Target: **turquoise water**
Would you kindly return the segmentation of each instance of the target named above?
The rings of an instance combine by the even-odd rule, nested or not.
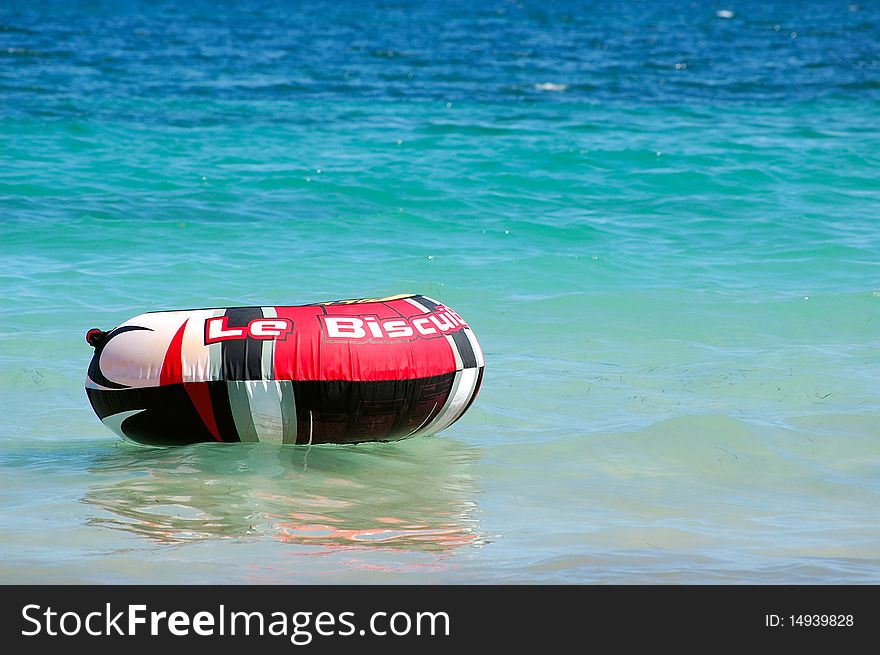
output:
[[[4,3],[0,9],[0,390],[4,411],[0,439],[0,582],[271,582],[880,583],[880,57],[880,9],[876,3],[821,2],[641,3],[308,3],[281,8],[252,3]],[[234,304],[288,304],[405,292],[425,293],[452,306],[470,322],[487,353],[482,393],[464,419],[435,437],[352,447],[201,446],[163,450],[125,445],[96,420],[82,387],[91,351],[82,338],[89,327],[109,328],[143,311]]]

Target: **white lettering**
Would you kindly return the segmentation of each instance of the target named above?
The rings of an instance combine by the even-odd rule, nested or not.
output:
[[[99,617],[101,616],[100,612],[90,612],[86,617],[85,624],[87,633],[92,636],[100,636],[103,634],[101,632],[93,630],[91,627],[91,621],[93,617]]]
[[[306,645],[310,643],[313,638],[310,632],[303,628],[307,628],[310,622],[312,612],[306,611],[301,611],[293,614],[291,618],[294,627],[289,640],[295,645]]]
[[[205,340],[206,344],[229,339],[235,339],[244,338],[245,331],[243,327],[231,328],[227,328],[228,320],[227,316],[211,318],[206,320],[206,336]]]
[[[210,636],[213,634],[214,620],[214,616],[208,612],[204,611],[200,611],[194,616],[192,624],[194,630],[198,635],[205,636]]]
[[[368,318],[365,318],[365,322],[374,338],[382,338],[383,335],[382,330],[374,318]]]
[[[453,332],[467,325],[452,312],[445,310],[410,318],[382,320],[373,315],[356,317],[350,316],[321,316],[320,320],[324,323],[326,337],[332,339],[359,340],[364,339],[385,340],[408,339],[415,337],[432,337]]]
[[[383,636],[387,635],[387,631],[383,631],[381,632],[376,628],[375,623],[376,618],[380,616],[387,616],[387,613],[383,612],[375,612],[370,619],[370,624],[371,634],[379,636]]]
[[[468,324],[453,310],[446,308],[445,310],[451,317],[455,319],[458,324],[464,327],[468,327]]]
[[[315,622],[316,632],[322,636],[330,636],[334,635],[334,630],[324,631],[324,626],[331,628],[335,628],[335,616],[329,612],[320,612],[316,617]]]
[[[81,626],[81,620],[78,614],[74,612],[66,612],[60,616],[59,624],[61,632],[66,636],[73,636],[79,633]],[[65,628],[65,620],[71,617],[74,621],[75,628],[72,630]]]
[[[363,327],[364,323],[361,319],[355,318],[326,316],[324,320],[329,338],[350,338],[357,339],[366,337],[366,333]]]
[[[239,618],[244,618],[245,622],[245,635],[249,636],[251,633],[251,619],[256,619],[260,629],[254,631],[257,634],[262,634],[264,630],[264,620],[262,612],[253,612],[249,613],[245,612],[232,612],[230,616],[230,626],[232,635],[236,635],[236,620]]]
[[[28,604],[22,608],[22,616],[25,620],[29,621],[35,625],[36,629],[30,632],[22,630],[21,634],[24,636],[33,636],[39,634],[41,630],[41,623],[36,619],[28,615],[30,609],[34,609],[39,610],[41,606],[33,604]]]
[[[250,335],[256,338],[268,338],[272,339],[280,337],[293,329],[288,319],[255,319],[249,323],[248,328]]]
[[[418,318],[412,320],[412,324],[422,335],[436,334],[437,330],[433,328],[429,327],[425,328],[424,325],[429,322],[429,318]]]
[[[167,612],[161,611],[163,612],[151,612],[151,635],[155,636],[159,634],[159,621],[167,616]]]
[[[287,615],[281,612],[273,612],[271,616],[274,617],[278,617],[269,624],[268,629],[269,634],[273,636],[286,636],[287,634],[288,626]]]
[[[441,313],[437,315],[432,315],[429,317],[432,323],[434,323],[441,331],[445,332],[451,330],[454,326],[451,322],[446,315]]]
[[[390,320],[383,323],[383,326],[386,331],[389,338],[401,337],[400,338],[412,337],[414,333],[412,328],[408,325],[405,320]]]
[[[409,631],[411,627],[411,620],[409,616],[406,612],[397,612],[392,615],[390,622],[390,625],[392,633],[397,636],[401,636],[406,635]],[[406,626],[403,630],[399,631],[395,628],[396,619],[401,617],[404,618]]]
[[[339,623],[348,627],[349,629],[346,631],[339,631],[336,633],[340,636],[349,636],[354,634],[356,629],[354,624],[350,621],[349,621],[347,617],[353,617],[355,613],[346,611],[339,614]]]
[[[450,634],[450,620],[449,615],[445,612],[438,612],[434,613],[430,612],[418,612],[416,616],[416,634],[421,636],[422,619],[426,618],[430,620],[430,631],[426,634],[435,635],[440,634],[437,630],[437,619],[442,617],[444,630],[443,634],[447,636]]]
[[[51,636],[57,636],[58,633],[52,630],[52,617],[57,615],[56,611],[55,613],[50,607],[45,610],[44,615],[46,618],[46,633]]]
[[[146,623],[146,618],[138,616],[138,611],[146,611],[146,606],[141,604],[136,605],[130,605],[128,609],[129,609],[128,633],[130,637],[136,634],[136,625]]]
[[[179,611],[175,611],[170,614],[168,618],[168,627],[170,632],[176,636],[186,636],[189,632],[189,617],[185,612]]]
[[[123,612],[118,613],[111,619],[111,608],[110,603],[106,603],[106,633],[109,637],[112,627],[116,632],[120,636],[125,634],[117,623],[123,616]]]

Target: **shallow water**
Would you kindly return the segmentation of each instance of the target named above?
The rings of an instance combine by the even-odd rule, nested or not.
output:
[[[880,59],[880,13],[875,3],[615,3],[600,10],[575,3],[310,3],[300,10],[236,3],[5,4],[0,9],[0,392],[5,412],[1,431],[0,582],[281,582],[880,583],[880,177]],[[96,420],[81,389],[91,351],[82,339],[88,327],[109,328],[142,311],[199,306],[297,303],[402,292],[421,292],[450,304],[471,323],[487,353],[482,393],[464,419],[436,437],[350,447],[197,446],[163,450],[124,445]]]

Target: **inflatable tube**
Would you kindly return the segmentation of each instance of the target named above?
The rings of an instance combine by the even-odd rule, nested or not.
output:
[[[405,294],[386,298],[349,300],[299,306],[271,306],[142,313],[108,332],[90,329],[85,339],[95,348],[86,379],[86,392],[93,409],[104,424],[126,440],[149,445],[179,445],[200,442],[267,442],[277,444],[349,443],[393,440],[439,432],[458,420],[474,401],[482,381],[485,358],[469,325],[453,310],[425,296]]]

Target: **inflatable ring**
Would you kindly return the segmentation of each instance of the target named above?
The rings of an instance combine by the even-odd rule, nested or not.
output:
[[[479,391],[484,371],[484,355],[469,325],[455,311],[425,296],[405,294],[384,298],[349,300],[298,306],[242,307],[142,313],[108,332],[90,329],[85,338],[95,349],[85,382],[87,397],[100,420],[118,435],[136,443],[161,446],[208,442],[267,442],[277,444],[351,443],[395,440],[442,431],[466,413]]]

